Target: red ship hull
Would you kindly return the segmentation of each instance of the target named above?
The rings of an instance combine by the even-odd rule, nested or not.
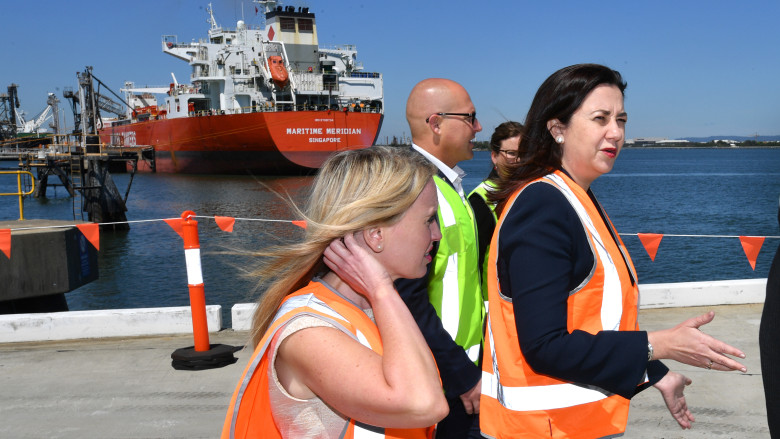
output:
[[[333,151],[364,148],[374,144],[382,121],[382,115],[378,113],[332,111],[290,111],[286,112],[262,112],[150,120],[107,127],[99,131],[101,143],[117,146],[153,146],[155,151],[155,168],[156,172],[198,174],[244,174],[249,173],[272,174],[298,173],[319,167]],[[139,161],[139,171],[152,170],[145,164]]]

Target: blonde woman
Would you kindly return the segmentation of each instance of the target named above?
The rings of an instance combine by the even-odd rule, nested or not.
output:
[[[437,199],[432,177],[436,169],[415,151],[372,146],[368,149],[337,153],[324,164],[316,178],[304,216],[308,223],[305,237],[301,242],[277,249],[258,273],[273,280],[261,299],[253,320],[252,341],[256,349],[232,398],[223,431],[222,438],[352,438],[368,431],[378,437],[405,438],[431,438],[434,424],[448,412],[434,359],[410,312],[393,287],[394,279],[424,276],[434,242],[442,238],[436,221]]]

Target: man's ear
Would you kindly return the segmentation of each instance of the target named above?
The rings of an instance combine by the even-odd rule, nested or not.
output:
[[[433,114],[427,119],[427,124],[430,130],[437,135],[440,134],[440,126],[439,124],[442,118],[438,115],[437,114]]]
[[[382,229],[378,227],[371,227],[373,228],[363,229],[363,235],[364,239],[369,248],[370,248],[376,253],[382,252],[383,246],[383,240]]]

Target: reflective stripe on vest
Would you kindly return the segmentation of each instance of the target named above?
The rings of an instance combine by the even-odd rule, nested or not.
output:
[[[499,438],[522,437],[584,438],[606,437],[622,433],[625,429],[628,414],[629,400],[597,387],[569,382],[534,372],[527,363],[519,347],[510,293],[503,294],[497,275],[497,253],[500,231],[505,217],[523,190],[532,184],[549,184],[561,191],[580,218],[594,257],[594,266],[586,280],[569,293],[567,304],[567,328],[570,333],[576,329],[594,334],[602,330],[637,330],[638,290],[632,279],[633,268],[620,240],[616,243],[610,236],[610,224],[605,223],[587,193],[563,173],[556,172],[524,185],[512,195],[499,220],[490,248],[487,278],[489,293],[488,323],[483,363],[482,390],[480,418],[482,432],[489,437]]]
[[[550,180],[565,196],[578,215],[595,245],[595,249],[598,254],[598,260],[604,261],[604,281],[601,309],[602,330],[618,330],[622,313],[622,292],[616,263],[609,254],[602,239],[611,239],[611,236],[601,237],[596,230],[592,220],[582,204],[571,189],[559,175],[551,174],[545,177]],[[578,288],[570,293],[574,294],[579,291],[592,278],[587,278]]]
[[[457,344],[463,347],[472,361],[477,362],[483,337],[482,324],[485,315],[478,263],[478,247],[473,213],[469,203],[454,190],[454,188],[439,176],[434,176],[439,204],[438,218],[442,235],[433,263],[428,284],[429,300],[436,310],[445,329]]]
[[[268,368],[271,367],[268,348],[275,334],[287,323],[294,318],[305,315],[315,316],[328,322],[357,340],[363,345],[381,354],[382,346],[378,330],[373,322],[361,311],[319,282],[310,282],[308,286],[290,295],[284,300],[272,322],[256,349],[248,364],[232,398],[223,429],[222,438],[227,439],[250,437],[281,438],[281,434],[273,421],[268,395]],[[384,429],[350,420],[345,425],[344,431],[340,437],[346,439],[369,439],[392,438],[428,439],[432,437],[433,427],[416,429]],[[242,404],[247,404],[246,409],[252,413],[252,418],[240,418]],[[237,431],[240,425],[242,431]]]

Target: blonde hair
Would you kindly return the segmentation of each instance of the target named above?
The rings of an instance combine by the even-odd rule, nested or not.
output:
[[[258,344],[271,322],[279,306],[285,297],[305,286],[314,275],[326,270],[322,257],[324,250],[335,239],[376,225],[391,225],[398,221],[414,202],[436,171],[435,166],[418,153],[408,148],[373,147],[336,153],[325,162],[316,176],[306,208],[298,212],[307,222],[305,236],[301,242],[280,246],[258,254],[269,258],[249,275],[260,277],[263,282],[271,283],[260,299],[253,317],[251,335],[253,346]]]

